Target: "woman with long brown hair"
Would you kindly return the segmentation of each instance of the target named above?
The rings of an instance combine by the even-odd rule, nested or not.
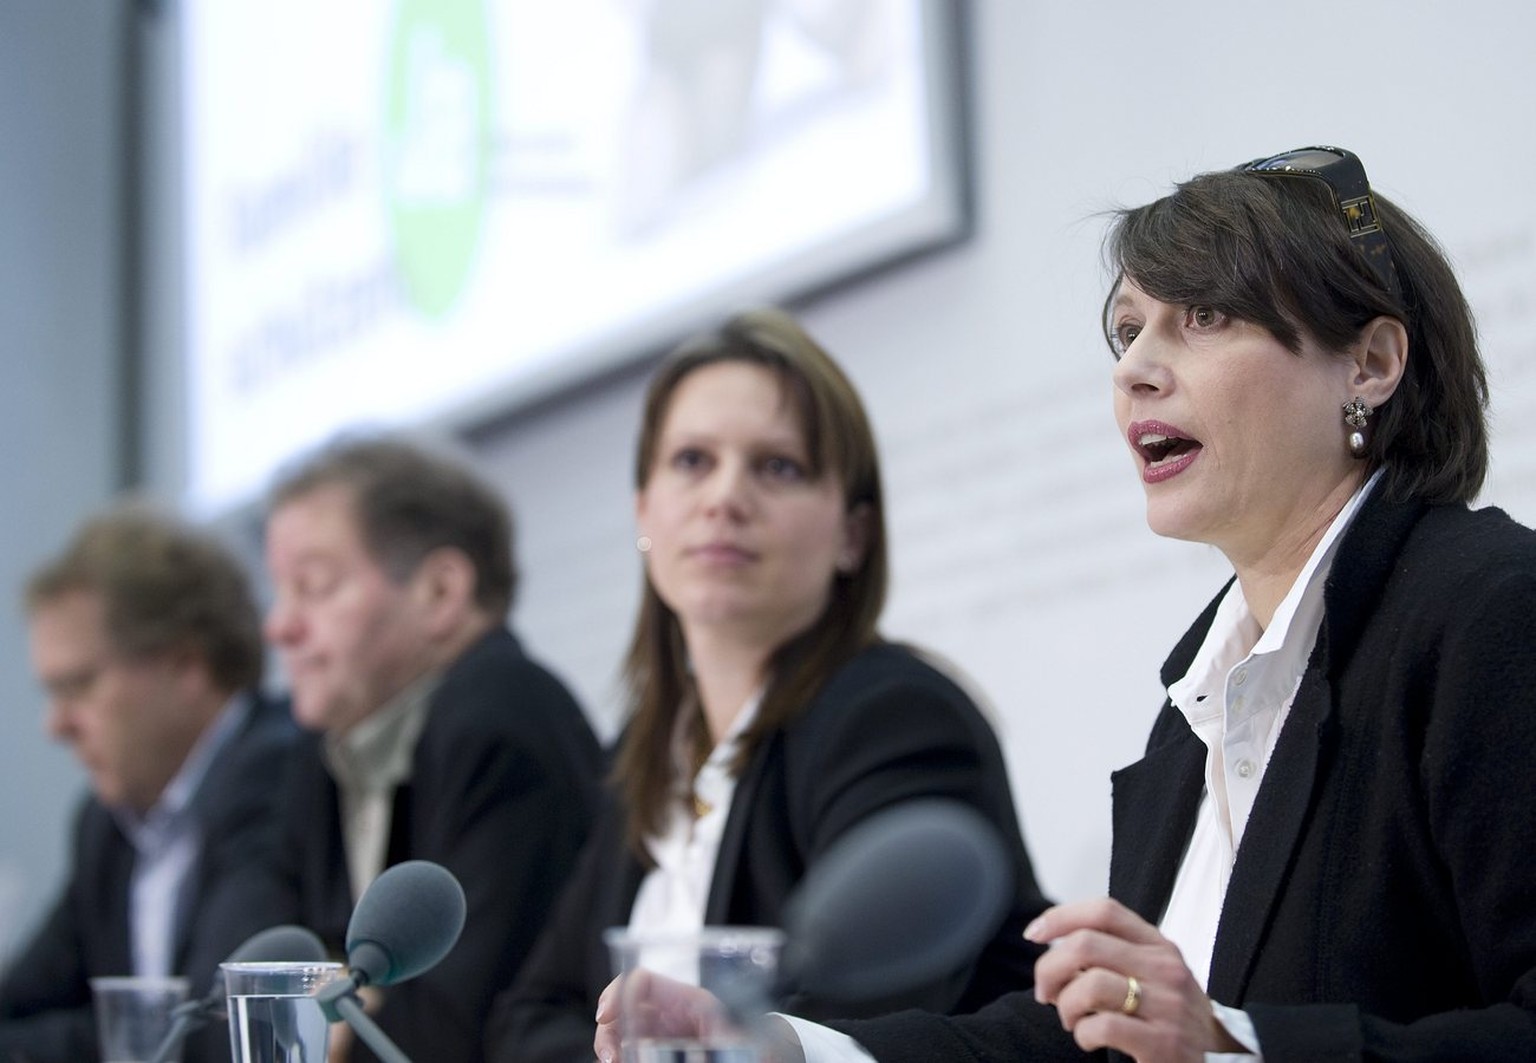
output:
[[[776,310],[745,312],[677,349],[658,369],[647,395],[635,459],[636,513],[646,584],[627,667],[632,710],[615,758],[613,806],[589,846],[555,918],[492,1023],[489,1048],[497,1060],[566,1060],[591,1055],[592,1017],[611,968],[600,934],[608,926],[685,931],[707,925],[778,925],[792,888],[841,835],[876,812],[915,798],[941,797],[968,802],[990,820],[1010,846],[1017,890],[1007,919],[971,965],[903,997],[862,1006],[860,1013],[911,1005],[942,1011],[974,1009],[1028,976],[1034,952],[1020,937],[1023,926],[1044,907],[1020,836],[1001,753],[988,722],[960,687],[912,651],[883,641],[876,630],[889,575],[878,457],[859,396],[839,368],[792,318]],[[798,999],[796,1012],[830,1017],[856,1014],[845,1003]]]

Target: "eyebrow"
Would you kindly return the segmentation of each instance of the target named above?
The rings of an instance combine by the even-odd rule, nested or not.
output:
[[[805,440],[797,430],[792,432],[768,434],[749,441],[747,445],[749,449],[758,450],[766,448],[773,449],[792,449],[804,451],[808,450]],[[671,435],[663,434],[659,441],[663,446],[694,445],[721,445],[721,437],[715,433],[689,430]]]

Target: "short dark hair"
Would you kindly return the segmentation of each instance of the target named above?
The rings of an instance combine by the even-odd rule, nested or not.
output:
[[[403,583],[431,551],[446,547],[457,549],[469,559],[476,573],[475,602],[492,616],[504,616],[512,606],[518,577],[513,560],[512,519],[504,498],[464,462],[436,449],[398,437],[345,435],[331,442],[279,476],[269,494],[269,511],[323,488],[337,486],[351,493],[359,533],[370,554],[391,579]]]
[[[263,654],[260,619],[245,571],[232,553],[212,537],[138,503],[128,503],[85,522],[60,554],[33,573],[24,592],[29,614],[74,592],[94,593],[102,599],[106,633],[118,653],[140,659],[190,647],[201,654],[215,684],[231,692],[255,687],[262,676]]]
[[[1480,491],[1488,466],[1487,383],[1470,308],[1442,249],[1418,222],[1379,193],[1374,194],[1381,225],[1389,240],[1403,291],[1401,303],[1381,283],[1353,243],[1326,184],[1318,180],[1278,179],[1251,172],[1221,171],[1196,176],[1154,203],[1117,212],[1106,242],[1106,257],[1118,276],[1105,305],[1106,337],[1115,291],[1126,277],[1156,299],[1173,304],[1204,304],[1267,329],[1290,350],[1299,352],[1304,332],[1332,351],[1346,348],[1368,322],[1382,315],[1398,319],[1408,332],[1408,366],[1394,396],[1373,415],[1364,457],[1369,471],[1385,466],[1381,490],[1392,499],[1420,498],[1433,503],[1468,502]]]

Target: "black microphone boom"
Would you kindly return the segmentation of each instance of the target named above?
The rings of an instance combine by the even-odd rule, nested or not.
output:
[[[380,874],[364,891],[349,922],[346,941],[349,975],[321,988],[316,997],[329,1022],[346,1021],[383,1063],[411,1063],[365,1011],[358,998],[358,990],[365,985],[387,986],[412,978],[435,966],[453,947],[463,929],[467,903],[460,883],[448,870],[432,862],[417,860],[394,865]]]
[[[250,937],[233,951],[224,962],[229,963],[285,962],[312,962],[326,959],[325,948],[318,936],[301,926],[283,925],[266,929]],[[207,994],[201,999],[183,1003],[173,1010],[173,1025],[159,1045],[150,1063],[164,1063],[175,1055],[177,1049],[188,1034],[206,1024],[222,1012],[225,1005],[225,982],[222,970],[215,973]]]

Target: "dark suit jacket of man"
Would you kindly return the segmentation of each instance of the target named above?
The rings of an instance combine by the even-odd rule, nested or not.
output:
[[[386,865],[418,858],[442,864],[459,879],[467,898],[467,921],[458,943],[440,964],[415,979],[386,989],[376,1020],[410,1058],[471,1063],[481,1057],[481,1031],[493,992],[513,979],[574,864],[592,821],[604,758],[590,726],[571,694],[552,674],[526,656],[509,630],[498,626],[471,647],[447,670],[432,697],[427,720],[414,753],[410,782],[396,792]],[[291,919],[316,931],[340,957],[354,904],[342,838],[337,788],[322,760],[320,736],[302,738],[287,785],[284,842]],[[374,1060],[374,1054],[358,1042],[352,1060]]]
[[[763,741],[738,782],[720,845],[705,912],[705,924],[782,926],[784,904],[806,872],[842,834],[874,813],[912,798],[953,798],[977,808],[998,829],[1015,862],[1016,892],[1008,916],[975,964],[896,999],[852,1005],[806,998],[788,1002],[797,1012],[814,1016],[869,1014],[898,1007],[925,1006],[940,1010],[973,1008],[1030,979],[1036,950],[1021,939],[1022,928],[1044,907],[1020,833],[1005,767],[993,730],[969,697],[948,679],[903,648],[877,644],[839,669],[801,716]],[[611,962],[600,938],[603,928],[627,924],[645,870],[625,844],[623,812],[611,803],[551,924],[515,988],[500,999],[488,1033],[490,1057],[498,1061],[564,1061],[591,1057],[597,996],[611,978]]]
[[[64,892],[28,946],[17,956],[0,988],[0,1059],[25,1058],[36,1063],[80,1063],[98,1058],[90,977],[132,974],[128,894],[136,854],[111,813],[98,801],[89,797],[80,808],[73,835],[71,872]],[[276,822],[270,811],[285,758],[297,733],[285,707],[255,698],[244,723],[210,763],[190,807],[203,826],[202,847],[187,881],[172,957],[173,970],[190,978],[193,997],[207,993],[221,961],[250,935],[269,926],[245,890],[252,870],[273,859]],[[218,1026],[189,1041],[185,1058],[189,1062],[229,1059],[229,1033]]]
[[[1536,535],[1499,511],[1389,503],[1372,495],[1344,536],[1327,581],[1322,628],[1244,832],[1221,916],[1209,978],[1210,996],[1252,1015],[1266,1061],[1536,1061],[1536,865],[1529,836],[1536,821]],[[1151,921],[1166,907],[1202,794],[1205,748],[1176,709],[1164,703],[1142,760],[1115,775],[1110,893]],[[951,1021],[913,1013],[845,1027],[880,1060],[1078,1059],[1054,1014],[1021,992],[972,1018]],[[1185,674],[1214,617],[1214,601],[1174,650],[1162,672],[1166,684]]]

